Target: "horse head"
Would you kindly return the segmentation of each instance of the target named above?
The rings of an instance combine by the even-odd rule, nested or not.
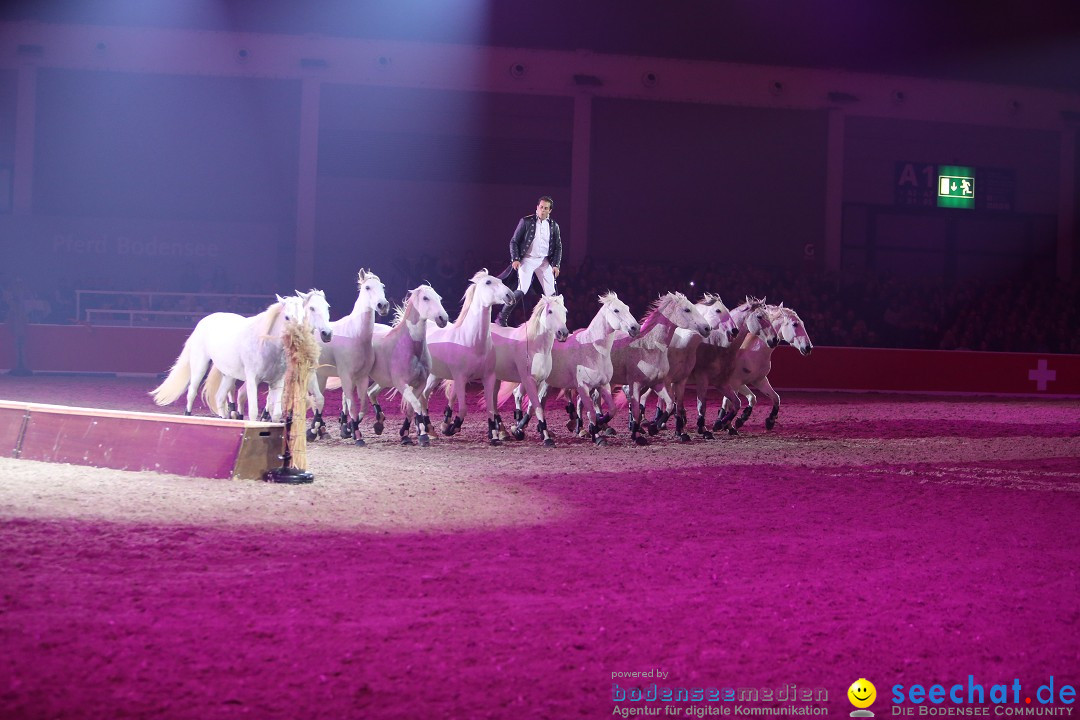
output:
[[[472,301],[480,303],[481,307],[487,308],[497,304],[513,304],[515,300],[514,293],[497,277],[490,274],[487,269],[484,268],[474,274],[470,281],[473,294]]]
[[[388,313],[390,305],[386,298],[384,284],[377,275],[362,268],[358,274],[358,297],[356,303],[356,307],[363,310],[370,309],[383,317]]]
[[[635,319],[626,303],[620,300],[615,292],[609,292],[599,298],[601,308],[600,312],[603,316],[609,328],[613,331],[626,331],[630,337],[635,338],[640,334],[640,323]]]
[[[719,295],[709,293],[705,293],[702,298],[695,306],[713,329],[709,337],[716,337],[719,347],[728,347],[733,340],[738,336],[739,330],[738,324],[732,316],[730,311],[722,301]]]
[[[756,335],[766,342],[769,348],[774,348],[779,342],[779,337],[773,327],[765,302],[765,298],[759,300],[751,296],[746,296],[745,302],[739,308],[745,312],[745,324],[748,334]]]
[[[443,307],[441,297],[429,284],[423,284],[409,292],[406,298],[406,304],[413,307],[422,321],[432,320],[439,328],[444,328],[449,321],[448,315]]]
[[[772,318],[772,326],[782,340],[793,346],[804,356],[811,354],[813,347],[812,343],[806,331],[804,323],[794,310],[787,308],[782,303],[778,306],[769,306],[770,314]]]
[[[330,342],[333,334],[329,314],[329,306],[323,291],[312,289],[307,294],[297,291],[296,295],[302,300],[304,317],[314,331],[318,333],[324,343]]]
[[[545,332],[553,332],[558,342],[563,342],[569,337],[569,331],[566,324],[567,312],[562,295],[541,297],[534,309],[529,321],[530,326],[534,323]]]
[[[681,292],[669,292],[658,300],[654,307],[654,311],[660,313],[668,320],[678,327],[695,331],[705,338],[709,337],[712,329],[710,325],[692,303]]]
[[[276,294],[276,302],[268,308],[265,322],[260,333],[265,336],[279,336],[287,326],[303,323],[305,318],[303,299],[296,295],[284,297]]]

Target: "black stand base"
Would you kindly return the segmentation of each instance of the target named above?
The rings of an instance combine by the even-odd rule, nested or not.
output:
[[[264,475],[264,481],[286,484],[305,484],[314,482],[314,474],[291,466],[292,456],[289,441],[293,419],[291,410],[284,422],[284,454],[278,457],[283,461],[283,466],[269,471]]]
[[[265,481],[270,482],[288,484],[305,484],[314,482],[314,475],[309,472],[295,468],[282,466],[282,467],[273,469],[267,472],[264,477]]]

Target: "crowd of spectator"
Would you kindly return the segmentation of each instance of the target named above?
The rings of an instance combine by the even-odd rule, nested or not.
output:
[[[792,269],[719,265],[684,267],[651,263],[618,263],[588,259],[578,268],[566,267],[557,284],[567,304],[570,329],[586,326],[597,310],[597,296],[611,289],[641,318],[654,300],[666,291],[677,290],[696,301],[705,291],[719,294],[730,307],[751,295],[793,308],[800,314],[815,345],[840,346],[978,350],[1080,354],[1080,285],[1049,277],[1019,276],[1006,281],[968,280],[951,283],[931,279],[917,280],[870,274],[831,274]],[[398,262],[385,269],[375,268],[386,283],[388,299],[401,299],[409,288],[427,280],[442,294],[448,311],[453,317],[469,276],[485,264],[496,274],[504,268],[477,257],[442,258],[424,257],[407,264]],[[268,296],[200,291],[185,295],[139,294],[95,295],[94,307],[175,312],[197,318],[210,312],[223,310],[252,315],[264,309]],[[86,320],[75,316],[75,291],[73,287],[37,288],[24,283],[20,292],[29,323],[68,323]],[[4,321],[14,300],[11,279],[0,284],[0,322]],[[537,297],[533,292],[524,303],[530,309]],[[523,314],[514,314],[512,322],[522,322]]]

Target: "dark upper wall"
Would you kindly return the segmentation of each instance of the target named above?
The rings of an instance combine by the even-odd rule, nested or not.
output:
[[[299,81],[196,77],[60,70],[40,70],[37,83],[33,212],[40,215],[241,221],[289,220],[294,216],[299,155]]]
[[[657,257],[673,263],[717,261],[789,265],[802,263],[804,244],[822,242],[825,205],[825,141],[828,121],[824,113],[606,99],[594,100],[590,216],[590,253],[595,257]]]

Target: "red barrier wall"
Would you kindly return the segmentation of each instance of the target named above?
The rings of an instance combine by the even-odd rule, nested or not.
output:
[[[788,346],[775,350],[770,381],[779,389],[872,390],[885,391],[1014,394],[1057,396],[1080,395],[1080,355],[818,347],[806,358]],[[28,327],[27,358],[31,370],[61,372],[157,373],[169,370],[191,330],[86,326],[32,325]],[[8,326],[0,324],[0,368],[13,368],[15,360],[13,341]]]

